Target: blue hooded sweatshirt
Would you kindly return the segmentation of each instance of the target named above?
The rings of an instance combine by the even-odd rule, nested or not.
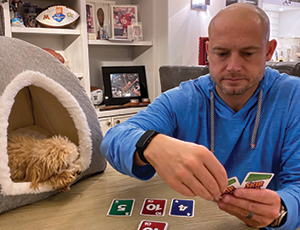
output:
[[[288,212],[286,223],[277,229],[295,229],[300,226],[300,78],[289,76],[267,67],[265,74],[257,89],[241,110],[236,112],[225,103],[216,93],[214,83],[211,79],[209,74],[180,84],[180,86],[163,93],[152,102],[147,108],[120,124],[109,130],[102,141],[101,152],[111,165],[121,173],[144,180],[150,179],[156,172],[151,165],[139,167],[133,165],[133,158],[135,150],[135,145],[145,130],[153,129],[161,133],[178,139],[203,145],[210,149],[212,148],[211,131],[211,103],[213,102],[214,138],[214,154],[225,168],[229,178],[236,176],[241,183],[248,172],[269,172],[275,174],[268,188],[277,191],[287,208]],[[254,136],[255,149],[251,149],[251,140]],[[258,103],[261,92],[261,105]],[[256,121],[258,126],[254,129]],[[257,113],[261,114],[256,118]]]

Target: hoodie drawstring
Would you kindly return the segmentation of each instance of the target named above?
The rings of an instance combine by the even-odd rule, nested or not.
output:
[[[260,90],[259,95],[257,107],[257,111],[255,121],[254,128],[252,134],[250,148],[254,150],[256,146],[256,138],[259,127],[260,121],[261,112],[262,106],[262,102],[263,90]],[[211,114],[210,119],[211,117],[211,140],[210,149],[214,154],[214,104],[215,100],[214,98],[214,94],[211,90],[211,107],[210,105]]]

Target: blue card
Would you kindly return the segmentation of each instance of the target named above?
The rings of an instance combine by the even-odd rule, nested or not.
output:
[[[169,215],[173,216],[186,217],[193,217],[194,215],[194,200],[178,199],[172,199],[172,202]]]

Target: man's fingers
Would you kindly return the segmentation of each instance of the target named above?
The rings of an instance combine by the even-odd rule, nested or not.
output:
[[[243,199],[251,200],[259,203],[266,204],[280,203],[280,198],[277,193],[271,190],[267,189],[236,189],[234,192],[234,196]]]
[[[260,203],[245,199],[241,199],[234,196],[228,195],[224,195],[222,198],[222,202],[226,203],[227,204],[233,205],[238,208],[243,210],[252,211],[256,213],[257,214],[264,216],[277,216],[279,210],[274,210],[270,208],[270,205],[264,203]]]
[[[203,184],[204,183],[198,179],[193,173],[193,171],[183,167],[181,169],[179,166],[177,170],[174,170],[175,178],[177,180],[173,181],[176,183],[180,182],[191,190],[194,194],[203,198],[207,200],[212,200],[215,198],[212,195],[206,188]],[[208,173],[198,169],[198,171],[201,171],[200,175],[201,174],[206,174]]]
[[[260,227],[266,226],[272,222],[278,216],[280,208],[280,198],[278,194],[274,191],[266,189],[237,189],[234,193],[234,195],[223,195],[222,198],[218,202],[219,208],[224,211],[228,212],[230,214],[234,215],[243,221],[247,224],[251,226]],[[252,215],[248,216],[250,212],[254,213],[253,217]]]
[[[183,195],[189,197],[193,197],[197,195],[187,186],[187,185],[176,180],[172,180],[174,181],[166,181],[167,183],[170,187],[171,188],[176,191]]]
[[[210,199],[206,199],[208,200],[212,200],[220,197],[220,196],[222,192],[220,189],[219,185],[215,178],[207,168],[205,166],[205,172],[204,170],[196,172],[195,171],[195,176],[197,179],[199,184],[200,182],[204,190],[206,190],[209,195],[210,193]],[[200,191],[196,194],[202,193],[204,191]],[[226,181],[227,183],[227,178]]]
[[[221,193],[223,193],[227,188],[228,183],[228,179],[226,171],[222,164],[218,161],[216,157],[211,153],[211,154],[206,160],[204,163],[205,166],[210,173],[214,178],[214,181],[216,181],[219,187],[220,194]]]
[[[252,213],[254,214],[249,215],[250,211],[248,210],[242,209],[233,205],[224,203],[222,200],[218,200],[218,205],[221,210],[226,212],[237,217],[246,223],[252,226],[262,227],[267,225],[260,224],[261,222],[264,218],[260,215],[254,212]]]

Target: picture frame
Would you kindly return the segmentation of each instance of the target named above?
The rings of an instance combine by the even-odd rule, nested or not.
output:
[[[145,66],[102,66],[102,72],[104,87],[104,103],[106,106],[113,105],[123,105],[130,102],[131,99],[138,99],[141,103],[143,98],[148,98],[148,90],[147,86],[145,70]]]
[[[91,2],[86,2],[86,15],[87,27],[87,31],[89,35],[90,38],[90,34],[94,34],[94,35],[96,34],[95,25],[95,3]]]
[[[128,39],[133,40],[139,41],[143,40],[143,36],[142,23],[140,22],[138,22],[134,24],[128,26]]]
[[[253,4],[254,5],[258,6],[258,0],[246,0],[245,3]]]
[[[97,39],[107,39],[111,37],[111,26],[112,28],[111,21],[111,5],[115,5],[117,3],[114,1],[99,1],[95,2],[95,17]]]
[[[226,6],[228,6],[232,4],[238,3],[238,0],[226,0]]]
[[[201,65],[209,65],[207,57],[206,46],[206,42],[210,40],[209,39],[208,37],[199,37],[199,59],[198,64]]]
[[[137,5],[112,5],[111,7],[112,27],[112,38],[115,39],[128,39],[128,26],[138,21],[138,9]]]

